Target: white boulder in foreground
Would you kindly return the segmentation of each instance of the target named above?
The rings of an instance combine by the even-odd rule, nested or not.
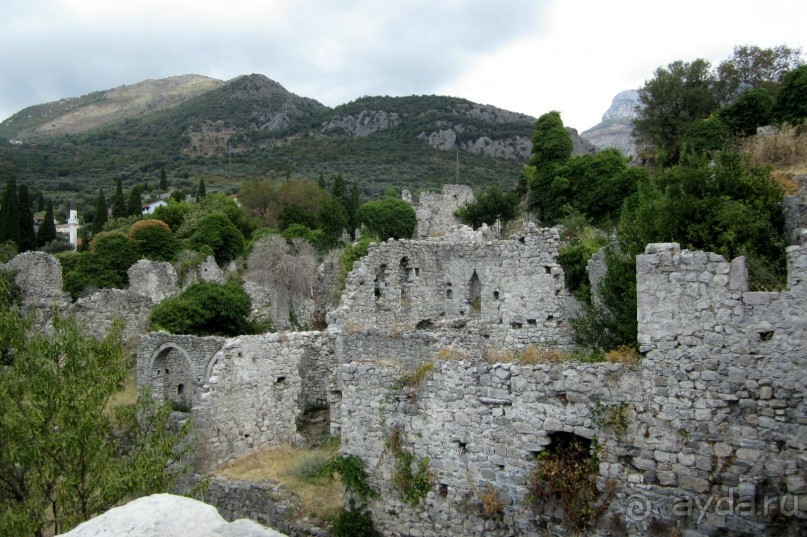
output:
[[[191,535],[195,537],[286,537],[285,535],[249,520],[243,519],[228,523],[213,506],[190,498],[166,494],[156,494],[134,500],[122,506],[114,508],[99,516],[81,524],[61,537],[183,537]]]

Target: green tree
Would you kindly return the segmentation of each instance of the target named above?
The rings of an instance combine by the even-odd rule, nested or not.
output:
[[[790,72],[785,76],[777,96],[773,114],[775,119],[780,122],[786,123],[797,124],[803,122],[807,117],[807,66],[802,66]]]
[[[716,70],[716,80],[714,86],[714,91],[718,104],[727,105],[733,102],[746,92],[753,89],[763,90],[775,95],[787,73],[797,68],[803,64],[800,50],[781,45],[770,48],[744,45],[734,47],[732,56],[719,64]]]
[[[401,239],[407,239],[412,237],[417,226],[417,220],[415,212],[410,204],[400,199],[394,198],[386,198],[379,200],[369,201],[361,206],[357,212],[357,218],[359,223],[367,228],[370,232],[376,234],[382,241],[388,238]]]
[[[318,215],[318,219],[321,228],[328,240],[329,244],[335,244],[339,239],[343,231],[349,224],[347,212],[344,206],[340,201],[330,195],[321,202]]]
[[[198,249],[204,246],[210,247],[213,251],[216,262],[222,265],[237,258],[244,253],[244,236],[223,213],[214,213],[203,217],[199,222],[194,233],[190,238],[189,242],[193,248]]]
[[[16,179],[12,177],[7,180],[5,192],[0,207],[0,243],[12,240],[18,249],[21,238],[19,205],[18,204]]]
[[[160,261],[173,261],[175,258],[180,248],[180,243],[174,236],[169,226],[163,221],[156,219],[139,220],[133,224],[129,230],[128,237],[136,243],[141,255],[148,259]]]
[[[110,412],[111,396],[122,389],[129,370],[129,362],[123,354],[120,323],[101,341],[84,334],[77,322],[56,318],[47,334],[32,329],[15,308],[0,308],[1,344],[14,358],[0,374],[0,406],[3,410],[0,433],[0,534],[10,536],[58,534],[114,506],[128,496],[164,492],[172,487],[181,469],[179,444],[188,431],[187,425],[174,433],[168,429],[170,406],[157,404],[150,396],[142,398],[136,407],[120,407]]]
[[[54,221],[54,214],[52,201],[48,200],[43,222],[39,227],[37,231],[37,243],[39,247],[42,247],[56,239],[56,233],[57,233]]]
[[[318,181],[318,185],[321,189],[326,190],[326,187],[325,180],[323,172],[319,173]]]
[[[18,189],[18,203],[20,219],[20,241],[18,244],[19,251],[23,252],[36,249],[36,234],[34,228],[34,221],[32,208],[27,185],[21,184]]]
[[[172,232],[176,233],[184,222],[184,218],[190,209],[190,205],[185,202],[178,202],[173,199],[170,199],[167,205],[158,207],[154,212],[153,215],[156,219],[164,221],[171,228]]]
[[[455,214],[464,223],[471,226],[475,229],[481,227],[483,223],[491,225],[500,219],[502,227],[518,216],[519,195],[515,192],[503,192],[499,187],[494,185],[481,192],[477,192],[473,201],[466,204],[459,208]]]
[[[331,195],[335,198],[341,201],[347,198],[347,191],[346,187],[345,182],[341,174],[337,174],[335,178],[332,186]]]
[[[552,111],[542,115],[536,122],[532,140],[532,152],[529,162],[540,173],[551,171],[554,166],[565,162],[572,156],[573,144],[570,134],[565,128],[559,112]]]
[[[639,102],[638,115],[634,122],[634,135],[642,142],[662,151],[672,164],[678,160],[681,141],[686,131],[694,121],[708,117],[716,109],[717,104],[711,90],[714,79],[709,63],[701,58],[690,62],[676,61],[665,67],[659,67],[651,80],[647,81],[639,93]]]
[[[732,103],[718,110],[717,116],[728,128],[734,135],[748,136],[756,134],[757,127],[768,125],[772,122],[773,116],[774,99],[768,90],[757,88],[745,92]]]
[[[552,213],[560,208],[567,195],[568,181],[555,175],[556,168],[568,161],[571,157],[573,146],[570,134],[565,128],[561,119],[559,112],[553,111],[545,114],[538,118],[534,129],[532,153],[528,165],[522,173],[528,193],[528,209],[537,210],[539,218],[544,221],[549,221],[554,217]]]
[[[159,188],[162,191],[166,191],[168,190],[168,186],[166,173],[164,168],[160,169]]]
[[[206,190],[204,180],[203,178],[200,178],[196,196],[196,201],[198,202],[206,196]]]
[[[97,234],[101,232],[108,219],[108,209],[104,194],[103,189],[99,189],[99,193],[96,199],[94,218],[92,228],[93,235]]]
[[[135,185],[131,189],[126,208],[126,216],[142,216],[142,207],[141,188],[139,185]]]
[[[781,209],[782,189],[771,179],[769,170],[752,165],[747,156],[724,150],[713,155],[685,154],[678,164],[640,182],[637,192],[625,200],[619,223],[619,248],[610,250],[606,258],[608,272],[601,282],[602,305],[589,304],[584,314],[574,323],[579,344],[609,349],[622,344],[636,345],[636,273],[635,256],[643,252],[649,242],[678,242],[685,248],[715,252],[729,259],[742,255],[746,256],[752,289],[778,289],[784,284],[786,259],[783,216]]]
[[[250,237],[255,228],[255,221],[231,198],[221,193],[214,193],[196,203],[188,205],[182,224],[176,232],[177,237],[182,239],[188,238],[194,234],[201,219],[210,214],[217,213],[225,215],[238,229],[245,239]]]
[[[732,134],[728,126],[721,120],[719,115],[712,115],[710,117],[693,122],[688,128],[682,140],[682,152],[693,152],[699,154],[708,154],[712,152],[724,149]]]
[[[117,177],[116,184],[116,190],[112,202],[112,218],[119,218],[127,216],[127,210],[126,203],[124,198],[121,179]]]
[[[357,181],[354,179],[352,183],[347,210],[349,231],[352,237],[354,231],[358,227],[357,214],[356,215],[358,209],[361,204],[360,199],[360,192]]]
[[[179,295],[166,299],[154,308],[150,319],[153,330],[164,330],[177,334],[211,335],[234,336],[253,332],[253,326],[247,321],[252,308],[249,296],[243,290],[237,280],[231,280],[224,284],[209,282],[195,282]]]

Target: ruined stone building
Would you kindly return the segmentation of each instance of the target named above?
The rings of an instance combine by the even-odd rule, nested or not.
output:
[[[198,469],[209,469],[279,443],[305,444],[300,418],[310,408],[327,408],[331,432],[340,436],[343,453],[360,456],[378,496],[367,505],[382,535],[570,535],[555,504],[530,502],[528,485],[539,454],[576,439],[598,455],[599,514],[593,535],[804,535],[807,525],[807,231],[792,231],[793,245],[788,248],[788,288],[779,292],[748,292],[744,259],[727,260],[716,254],[683,250],[676,244],[651,244],[637,260],[638,338],[644,358],[638,363],[520,362],[507,358],[529,349],[573,349],[563,271],[557,263],[558,231],[529,227],[502,241],[467,229],[375,244],[349,275],[338,307],[329,312],[327,330],[219,338],[150,333],[138,337],[137,384],[152,386],[157,396],[182,401],[193,408]],[[132,289],[116,291],[116,300],[132,300],[134,312],[175,291],[177,277],[162,265],[142,262],[130,274]],[[414,470],[427,472],[431,484],[426,494],[412,503],[396,485],[396,452],[410,454]],[[48,255],[22,254],[9,267],[29,267],[24,278],[61,280]],[[51,286],[25,295],[26,303],[37,312],[64,303],[64,296]],[[130,332],[144,331],[133,313]],[[492,497],[500,508],[488,511]]]

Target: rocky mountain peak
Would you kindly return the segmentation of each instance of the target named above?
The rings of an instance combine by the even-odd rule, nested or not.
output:
[[[636,117],[636,107],[639,103],[639,90],[634,89],[632,90],[626,90],[619,93],[613,98],[611,105],[607,111],[602,115],[602,122],[622,122],[627,124],[631,123]]]

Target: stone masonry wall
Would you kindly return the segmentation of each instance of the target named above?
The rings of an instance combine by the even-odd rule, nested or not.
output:
[[[455,185],[447,184],[442,187],[442,193],[423,192],[419,195],[418,204],[415,208],[418,224],[416,235],[417,238],[435,237],[445,234],[454,226],[460,223],[459,219],[453,215],[455,211],[465,204],[474,201],[474,195],[471,188],[465,185]]]
[[[204,494],[203,501],[216,507],[220,515],[229,521],[245,518],[250,519],[283,532],[291,537],[302,536],[310,536],[325,537],[330,535],[323,530],[295,519],[299,518],[300,501],[293,494],[287,491],[278,483],[270,481],[253,482],[214,477],[210,478],[209,485]]]
[[[198,400],[193,409],[195,428],[198,440],[198,454],[204,465],[215,467],[252,453],[264,447],[281,443],[302,444],[306,441],[297,431],[296,423],[307,402],[320,401],[327,396],[327,376],[319,377],[321,387],[311,388],[312,379],[304,368],[311,361],[330,354],[327,338],[318,332],[302,332],[242,336],[227,340],[213,363],[210,376],[200,390]],[[311,390],[310,397],[305,391]]]
[[[419,241],[389,241],[371,249],[349,275],[340,308],[329,314],[329,324],[349,332],[376,330],[404,332],[440,325],[483,327],[491,333],[519,330],[526,334],[515,339],[534,340],[563,345],[569,341],[569,331],[565,324],[565,295],[563,270],[557,263],[558,235],[555,229],[530,228],[508,240],[486,240],[478,233]]]
[[[405,370],[393,362],[374,362],[370,356],[355,356],[356,362],[340,366],[342,450],[361,456],[382,499],[371,504],[373,516],[384,535],[565,535],[561,514],[553,505],[525,505],[527,476],[535,466],[535,458],[561,432],[599,441],[599,488],[608,505],[593,535],[641,535],[661,531],[695,537],[718,535],[801,535],[807,532],[807,344],[807,247],[798,244],[788,249],[790,288],[778,293],[749,293],[742,258],[729,262],[714,254],[681,251],[676,244],[652,245],[637,260],[639,340],[646,357],[639,365],[567,363],[548,365],[487,364],[477,355],[461,361],[435,360],[435,368],[418,387],[399,387]],[[419,458],[428,457],[435,484],[431,493],[414,508],[404,503],[392,482],[395,461],[385,444],[393,427],[401,431],[402,447]],[[505,512],[493,520],[483,517],[479,491],[496,490]]]

